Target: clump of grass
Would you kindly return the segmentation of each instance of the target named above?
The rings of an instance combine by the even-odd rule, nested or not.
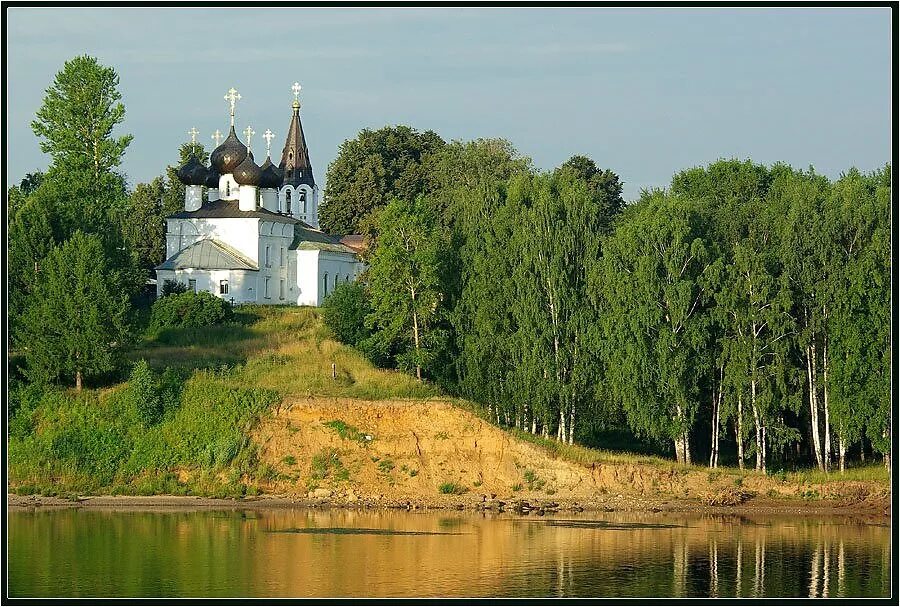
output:
[[[363,443],[370,441],[372,436],[362,432],[356,427],[346,423],[342,420],[331,420],[322,425],[335,431],[342,439]]]
[[[455,482],[444,482],[437,488],[441,494],[462,495],[468,492],[468,488],[462,485]]]
[[[297,461],[296,457],[292,455],[288,455],[281,459],[283,465],[292,466],[296,465]]]
[[[530,491],[542,489],[545,486],[546,482],[545,480],[540,478],[533,470],[529,469],[525,469],[523,473],[523,477]]]
[[[448,433],[444,432],[439,432],[434,435],[434,439],[437,440],[447,440],[449,437]]]
[[[391,472],[395,467],[395,465],[393,461],[389,459],[384,459],[378,463],[378,468],[381,473],[387,474]]]
[[[418,469],[410,469],[408,472],[408,473],[410,477],[414,477],[418,475],[419,472]]]
[[[311,476],[315,481],[329,479],[335,481],[345,481],[350,479],[349,471],[344,465],[336,451],[327,449],[321,451],[313,456]]]
[[[520,483],[515,483],[511,488],[513,492],[518,492],[522,491],[523,487],[524,486]]]

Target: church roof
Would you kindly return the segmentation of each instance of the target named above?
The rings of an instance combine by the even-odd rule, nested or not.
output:
[[[327,251],[354,254],[354,251],[341,243],[340,237],[326,234],[307,225],[302,222],[294,227],[294,238],[288,249],[293,250],[323,250]]]
[[[252,211],[244,211],[240,210],[238,201],[217,200],[212,202],[204,202],[200,209],[193,211],[181,211],[168,217],[173,219],[216,218],[256,218],[279,222],[296,224],[302,222],[297,219],[262,208]]]
[[[312,187],[315,183],[308,150],[299,115],[299,103],[295,102],[293,108],[293,113],[279,167],[283,174],[283,184],[295,186],[306,184]]]
[[[259,270],[258,265],[238,251],[218,240],[207,238],[198,241],[180,251],[155,268],[159,270],[175,270],[187,268],[205,270]]]

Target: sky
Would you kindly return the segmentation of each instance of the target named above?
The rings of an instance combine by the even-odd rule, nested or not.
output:
[[[265,150],[261,133],[273,130],[272,154],[280,155],[290,120],[293,82],[302,84],[301,115],[317,183],[324,187],[326,169],[342,143],[365,128],[404,124],[420,130],[434,130],[448,141],[502,136],[539,169],[549,171],[577,153],[620,175],[626,200],[634,200],[644,188],[665,187],[676,172],[723,158],[748,158],[767,164],[780,161],[835,177],[852,166],[868,172],[886,164],[892,152],[890,8],[577,8],[114,8],[7,8],[7,186],[50,164],[30,126],[48,88],[66,60],[87,53],[117,71],[127,116],[117,132],[135,135],[121,166],[131,185],[150,181],[178,158],[177,149],[195,126],[200,140],[211,151],[213,130],[228,131],[229,111],[223,96],[233,86],[242,96],[236,107],[236,127],[240,133],[249,123],[256,132],[252,149]]]

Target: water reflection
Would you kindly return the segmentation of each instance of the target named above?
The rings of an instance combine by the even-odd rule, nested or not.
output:
[[[615,513],[537,519],[498,515],[452,515],[427,513],[299,510],[123,512],[66,510],[62,511],[9,511],[9,591],[15,596],[517,596],[847,597],[888,595],[890,541],[887,527],[844,518],[758,518],[694,516],[675,514],[634,515]]]

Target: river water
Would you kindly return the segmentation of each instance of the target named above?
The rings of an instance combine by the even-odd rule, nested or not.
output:
[[[890,588],[890,529],[887,523],[805,516],[707,516],[665,513],[654,514],[596,513],[547,517],[457,513],[282,509],[260,510],[178,510],[130,511],[37,509],[8,511],[9,591],[13,597],[163,597],[186,596],[245,597],[415,597],[436,596],[505,597],[737,597],[888,597]]]

